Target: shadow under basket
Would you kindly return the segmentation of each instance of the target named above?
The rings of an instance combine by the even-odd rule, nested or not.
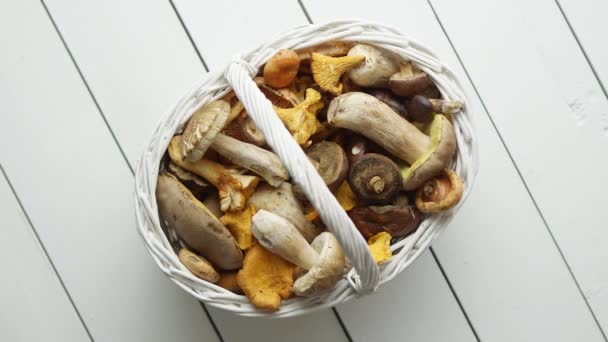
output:
[[[236,56],[223,70],[207,74],[195,87],[181,98],[160,122],[136,164],[135,177],[135,210],[138,230],[150,254],[160,269],[181,288],[202,302],[240,315],[279,318],[299,315],[334,306],[373,291],[406,269],[442,232],[454,216],[472,189],[478,166],[476,142],[471,117],[471,105],[454,73],[426,47],[405,37],[395,29],[377,24],[353,20],[341,20],[322,24],[307,25],[290,30],[268,43]],[[389,261],[377,266],[371,255],[367,244],[346,213],[339,205],[303,152],[275,114],[271,105],[252,80],[260,68],[280,49],[301,49],[336,40],[369,44],[412,62],[431,77],[445,99],[458,99],[465,103],[463,110],[452,118],[457,142],[457,152],[449,167],[460,175],[464,185],[463,198],[455,208],[426,217],[414,233],[404,238],[393,240],[391,247],[393,255]],[[292,179],[308,197],[328,229],[340,242],[353,268],[341,278],[333,289],[314,297],[293,297],[283,301],[278,311],[261,310],[253,306],[244,295],[238,295],[194,276],[178,259],[174,249],[176,238],[174,231],[164,231],[161,225],[155,195],[159,165],[173,135],[182,129],[190,116],[202,106],[227,94],[230,90],[234,91],[256,125],[288,171]]]

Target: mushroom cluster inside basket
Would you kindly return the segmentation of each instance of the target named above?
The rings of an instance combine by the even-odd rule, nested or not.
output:
[[[369,250],[379,265],[391,259],[391,243],[414,232],[425,218],[454,207],[462,198],[463,184],[458,174],[449,168],[457,149],[457,138],[452,122],[464,106],[462,101],[443,99],[432,78],[412,62],[375,46],[355,42],[334,41],[301,50],[280,50],[269,59],[252,81],[272,104],[274,111],[296,143],[303,149],[310,162],[369,245]],[[197,277],[237,294],[244,294],[256,308],[278,311],[282,301],[293,296],[317,296],[332,289],[352,267],[339,240],[329,231],[300,185],[295,183],[279,158],[268,146],[266,140],[234,92],[230,92],[221,99],[204,104],[173,137],[161,162],[156,189],[156,196],[161,222],[166,229],[176,233],[179,241],[175,251],[183,265]]]

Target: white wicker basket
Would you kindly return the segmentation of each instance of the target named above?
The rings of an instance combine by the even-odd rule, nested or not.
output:
[[[177,103],[161,121],[137,163],[135,173],[135,205],[138,230],[155,262],[168,277],[190,294],[205,303],[246,316],[286,317],[298,315],[333,306],[374,290],[390,280],[409,266],[446,227],[471,190],[477,170],[477,150],[471,119],[471,107],[460,84],[451,70],[437,59],[429,49],[405,37],[395,29],[373,23],[351,20],[343,20],[323,24],[307,25],[289,31],[272,41],[238,56],[223,70],[209,74]],[[372,258],[365,241],[324,184],[300,148],[275,114],[270,103],[258,89],[252,79],[260,67],[279,49],[301,49],[332,40],[341,40],[362,42],[390,51],[412,61],[430,75],[446,99],[459,99],[465,102],[465,109],[454,117],[458,151],[451,167],[462,177],[464,184],[464,197],[457,207],[444,213],[432,215],[424,220],[415,233],[392,244],[393,257],[378,268]],[[334,289],[320,296],[311,298],[295,297],[284,301],[279,311],[271,312],[255,309],[244,296],[240,296],[193,276],[179,261],[173,248],[177,239],[173,231],[164,232],[161,226],[155,196],[156,184],[160,161],[172,137],[198,108],[225,95],[230,89],[234,90],[255,123],[265,136],[269,145],[279,157],[296,183],[301,187],[311,201],[330,231],[336,235],[353,265],[353,269],[339,281]]]

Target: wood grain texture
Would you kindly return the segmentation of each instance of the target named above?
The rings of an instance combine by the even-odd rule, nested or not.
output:
[[[604,229],[608,220],[608,212],[605,208],[605,185],[597,181],[604,178],[608,162],[608,141],[604,124],[608,103],[593,74],[558,8],[553,1],[516,1],[507,3],[496,1],[483,2],[471,1],[457,2],[434,0],[433,3],[441,19],[495,122],[547,224],[589,303],[605,331],[608,326],[608,270],[605,266],[608,259],[608,230]],[[471,10],[480,14],[462,20]]]
[[[146,140],[164,111],[205,71],[169,3],[164,1],[136,1],[107,3],[95,2],[74,5],[71,1],[48,0],[47,4],[62,33],[118,140],[129,156],[129,160],[134,163],[139,146]],[[292,335],[297,340],[309,339],[342,341],[347,338],[331,311],[327,310],[313,315],[281,321],[244,318],[210,308],[210,312],[223,338],[227,341],[250,341],[253,335],[259,341],[282,341],[284,337]],[[228,11],[214,19],[225,23],[228,18]],[[256,31],[260,38],[265,38],[273,33],[268,31]],[[192,13],[206,13],[206,8],[191,8]],[[233,10],[231,15],[238,15],[241,11]],[[121,9],[120,14],[114,10],[118,5]],[[206,50],[206,46],[198,46],[202,50]],[[100,54],[101,49],[109,53]],[[226,52],[232,51],[225,45]],[[136,86],[145,83],[144,87]]]
[[[59,341],[89,341],[87,333],[60,282],[25,215],[13,194],[6,179],[0,173],[0,206],[2,213],[0,220],[3,236],[0,240],[0,257],[4,280],[0,284],[0,341],[31,341],[36,340]]]
[[[1,73],[0,84],[4,114],[0,116],[0,153],[3,165],[39,235],[95,341],[172,341],[177,333],[183,341],[217,341],[216,335],[201,311],[199,304],[177,288],[158,271],[143,247],[134,227],[132,196],[132,177],[111,136],[39,1],[0,2],[0,39],[3,43],[3,52],[0,56]],[[38,283],[31,291],[44,291],[45,283]],[[1,258],[3,263],[12,259]]]
[[[584,0],[559,0],[557,2],[561,7],[577,38],[604,87],[605,92],[608,85],[608,46],[606,42],[605,32],[608,32],[608,23],[606,20],[606,13],[608,13],[608,2],[604,1]],[[607,112],[603,125],[608,130],[608,113]]]
[[[392,1],[378,0],[373,8],[365,1],[337,1],[330,4],[317,0],[305,0],[305,4],[313,20],[330,20],[333,12],[340,11],[345,17],[358,17],[391,25],[434,50],[458,75],[470,95],[475,111],[476,132],[480,147],[480,170],[474,190],[461,210],[444,234],[435,244],[435,250],[474,327],[482,340],[490,341],[548,339],[563,341],[573,340],[583,331],[588,341],[601,340],[597,328],[549,235],[497,134],[467,79],[466,75],[426,1],[410,1],[400,10],[386,11],[396,5]]]

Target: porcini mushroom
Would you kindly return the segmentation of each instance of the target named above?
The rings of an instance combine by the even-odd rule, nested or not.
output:
[[[345,255],[339,243],[332,233],[324,232],[316,237],[310,245],[292,224],[283,218],[265,210],[261,210],[252,218],[252,232],[261,245],[273,253],[308,271],[298,278],[294,284],[294,293],[299,296],[310,296],[315,295],[325,290],[333,288],[341,276],[345,266]]]
[[[380,232],[385,231],[395,238],[406,236],[415,231],[422,219],[422,215],[414,206],[400,206],[388,205],[386,206],[379,206],[361,207],[353,209],[348,213],[351,219],[364,238],[368,239]]]
[[[389,87],[395,94],[403,96],[411,96],[422,93],[430,86],[434,84],[427,74],[414,68],[411,62],[408,62],[400,66],[400,71],[391,76],[388,83]]]
[[[253,205],[259,210],[266,210],[284,218],[293,224],[306,239],[308,241],[312,241],[319,233],[318,229],[311,222],[307,221],[300,203],[294,195],[292,185],[287,182],[283,182],[279,187],[275,188],[265,184],[260,185],[250,199],[248,203]]]
[[[255,189],[259,181],[259,177],[248,175],[242,175],[225,168],[223,165],[206,159],[202,159],[196,162],[183,161],[178,153],[181,142],[181,136],[174,136],[168,148],[168,152],[171,159],[175,164],[204,178],[212,184],[218,189],[220,201],[220,206],[223,211],[238,211],[244,208],[247,198],[249,198]]]
[[[230,106],[227,101],[219,100],[207,104],[194,113],[188,122],[184,130],[181,145],[181,157],[191,162],[195,162],[201,159],[206,151],[213,141],[215,137],[223,128],[226,123],[230,110]]]
[[[178,252],[178,257],[181,263],[189,270],[195,275],[201,279],[214,283],[218,282],[220,280],[220,276],[211,264],[211,263],[204,258],[187,249],[188,248],[183,248]]]
[[[336,143],[329,141],[324,141],[313,145],[312,145],[305,150],[306,155],[313,163],[317,171],[331,191],[335,191],[345,180],[348,172],[349,165],[347,157],[343,149]]]
[[[456,139],[453,127],[443,115],[435,115],[433,120],[429,125],[427,135],[393,111],[389,106],[370,95],[358,92],[352,92],[336,97],[330,104],[328,111],[328,122],[333,125],[351,130],[363,135],[380,145],[393,155],[408,162],[410,166],[402,170],[403,185],[405,190],[412,190],[417,188],[425,181],[443,170],[451,161],[456,149]]]
[[[391,76],[399,71],[399,63],[386,52],[372,46],[363,44],[358,44],[349,50],[347,56],[364,55],[366,60],[361,64],[349,71],[348,75],[353,82],[358,85],[364,87],[371,87],[375,88],[382,87],[386,87]]]
[[[278,157],[273,153],[252,144],[246,143],[220,133],[216,137],[211,146],[218,153],[229,160],[233,163],[251,171],[259,175],[271,185],[276,187],[289,178],[289,174],[282,164]]]
[[[364,61],[366,57],[361,55],[352,55],[340,57],[332,57],[313,52],[312,55],[311,67],[314,79],[320,88],[335,95],[340,95],[343,87],[339,80],[343,74]]]
[[[348,179],[352,189],[359,199],[367,203],[382,204],[386,204],[392,201],[392,200],[402,188],[402,181],[400,172],[398,166],[389,158],[380,154],[370,153],[362,156],[355,161],[351,167],[349,172]]]
[[[452,208],[459,202],[462,197],[463,191],[463,186],[462,181],[458,175],[453,171],[449,169],[445,169],[442,174],[427,181],[417,190],[415,202],[417,208],[424,213],[433,213],[443,211]]]
[[[264,67],[263,72],[265,83],[272,87],[279,88],[285,87],[292,83],[296,76],[299,68],[300,61],[297,53],[292,50],[283,49],[278,51],[275,55],[271,57]]]
[[[308,145],[310,136],[316,132],[317,122],[316,114],[324,105],[320,93],[310,87],[306,91],[306,99],[295,107],[286,109],[275,107],[275,111],[281,120],[292,134],[297,143],[301,145]]]
[[[171,174],[165,173],[159,175],[157,182],[156,195],[160,217],[167,227],[173,229],[184,242],[199,254],[207,259],[220,269],[229,270],[241,268],[243,258],[240,250],[231,234],[207,208],[193,196],[191,192],[184,186]]]

